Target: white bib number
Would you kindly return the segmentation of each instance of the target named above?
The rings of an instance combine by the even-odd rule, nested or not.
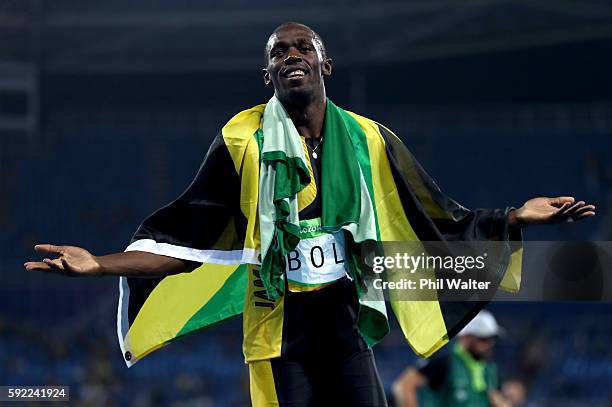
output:
[[[320,219],[315,219],[302,226],[301,234],[302,238],[295,250],[286,255],[286,270],[290,291],[305,291],[323,286],[342,278],[346,275],[345,262],[345,244],[343,232],[325,233],[320,231]]]

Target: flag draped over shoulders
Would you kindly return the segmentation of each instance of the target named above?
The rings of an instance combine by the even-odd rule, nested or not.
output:
[[[212,144],[193,182],[177,200],[160,209],[143,221],[126,250],[139,250],[201,263],[193,272],[152,279],[121,278],[118,317],[118,337],[128,367],[154,350],[184,335],[242,313],[245,325],[245,355],[247,362],[281,355],[284,256],[299,243],[298,212],[318,194],[322,194],[322,228],[330,232],[342,231],[348,239],[349,274],[354,278],[360,301],[359,331],[370,345],[380,341],[389,330],[384,299],[381,290],[362,290],[364,279],[358,260],[361,245],[368,241],[469,241],[494,240],[508,244],[499,261],[500,287],[514,292],[520,286],[520,251],[510,245],[511,240],[520,238],[520,234],[510,228],[507,221],[508,209],[486,210],[468,210],[444,194],[421,167],[398,137],[377,122],[344,110],[327,101],[323,134],[325,141],[320,185],[315,186],[305,144],[279,101],[274,98],[266,105],[260,105],[237,114],[223,128]],[[428,357],[456,334],[485,304],[477,302],[449,303],[442,301],[402,301],[391,298],[391,305],[407,340],[417,354]]]
[[[151,352],[184,335],[242,313],[248,281],[248,264],[258,262],[259,232],[257,211],[258,197],[259,147],[254,133],[259,129],[264,105],[260,105],[240,113],[230,120],[213,141],[193,181],[177,199],[146,218],[136,231],[126,251],[144,251],[203,264],[192,272],[160,278],[120,278],[119,285],[120,291],[117,322],[118,337],[126,364],[130,366]]]

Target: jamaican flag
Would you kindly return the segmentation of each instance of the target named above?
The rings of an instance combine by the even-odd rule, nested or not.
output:
[[[321,228],[329,233],[343,232],[347,242],[345,257],[349,274],[355,282],[360,304],[358,327],[361,334],[371,346],[381,340],[389,330],[385,301],[381,290],[364,289],[366,277],[360,266],[361,247],[366,243],[384,241],[422,242],[479,241],[488,240],[501,241],[505,248],[499,257],[497,286],[513,291],[520,286],[520,250],[511,247],[511,240],[520,238],[507,224],[507,209],[468,210],[441,192],[396,135],[379,123],[340,108],[327,99],[323,133],[324,137],[321,182],[316,185],[305,144],[280,102],[274,96],[268,103],[240,112],[228,122],[214,140],[194,180],[181,196],[143,221],[126,250],[146,251],[202,264],[192,272],[159,278],[121,278],[118,317],[118,336],[127,366],[131,365],[153,351],[183,336],[242,313],[244,334],[243,351],[247,362],[281,356],[283,336],[283,307],[285,256],[299,244],[299,212],[321,194],[322,204]],[[483,302],[407,301],[391,298],[390,303],[409,344],[419,356],[429,356],[462,329],[484,306]]]

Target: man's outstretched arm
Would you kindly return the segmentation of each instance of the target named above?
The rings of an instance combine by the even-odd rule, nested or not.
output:
[[[199,263],[187,261],[171,257],[140,251],[131,251],[111,254],[103,256],[94,256],[85,249],[74,246],[60,246],[48,244],[40,244],[35,246],[36,251],[45,255],[56,255],[55,260],[45,256],[42,262],[26,262],[24,265],[27,270],[38,270],[72,276],[100,276],[107,275],[131,277],[160,277],[192,271],[200,265]]]
[[[239,241],[243,236],[233,238],[227,247],[214,246],[231,222],[238,222],[240,228],[246,229],[246,219],[239,210],[241,180],[235,169],[232,158],[224,141],[223,134],[219,133],[209,149],[194,179],[184,192],[174,201],[156,211],[141,223],[132,238],[131,243],[144,239],[200,251],[218,249],[222,251],[231,250],[242,245]],[[143,251],[130,251],[102,256],[95,256],[81,247],[40,244],[35,246],[35,250],[47,257],[40,261],[30,261],[23,264],[27,270],[38,270],[58,273],[71,276],[90,275],[110,275],[132,277],[160,277],[192,271],[201,265],[200,263]]]

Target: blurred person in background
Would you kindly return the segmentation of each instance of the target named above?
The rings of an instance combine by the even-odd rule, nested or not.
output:
[[[326,405],[383,406],[387,403],[370,348],[388,333],[387,311],[375,307],[382,302],[382,293],[359,291],[362,276],[344,256],[360,255],[360,243],[369,240],[495,240],[507,243],[520,237],[520,227],[532,224],[548,224],[593,217],[595,207],[569,197],[533,198],[519,208],[468,210],[443,194],[394,134],[377,122],[338,108],[327,97],[323,80],[331,75],[332,63],[318,34],[303,24],[285,23],[274,30],[265,47],[264,83],[275,88],[271,101],[236,114],[216,137],[192,185],[175,201],[154,213],[142,223],[125,252],[96,257],[83,248],[72,246],[36,245],[36,251],[57,258],[25,263],[26,270],[40,270],[73,276],[94,275],[121,276],[118,333],[126,364],[131,365],[154,350],[182,335],[242,313],[244,324],[243,350],[250,369],[250,391],[253,405],[321,406]],[[400,324],[412,346],[425,356],[434,353],[484,305],[475,303],[457,304],[452,317],[443,315],[437,303],[425,302],[410,305],[398,302]],[[488,395],[494,398],[493,385],[484,378],[485,354],[491,350],[493,340],[464,335],[454,357],[469,360],[476,373],[474,387],[489,389]],[[195,306],[188,314],[198,318],[167,323],[159,317],[175,318],[188,305]],[[186,290],[209,301],[202,304],[184,294]],[[431,329],[412,329],[415,325],[444,327],[430,335]],[[482,359],[475,359],[467,349],[479,349]]]
[[[426,361],[420,368],[410,367],[393,384],[393,391],[397,407],[444,407],[463,406],[478,407],[482,406],[501,407],[517,407],[523,404],[514,404],[524,399],[524,386],[522,397],[510,383],[506,383],[505,393],[501,391],[496,364],[492,360],[496,338],[504,332],[490,311],[482,310],[458,335],[458,339],[448,355],[437,355]]]

